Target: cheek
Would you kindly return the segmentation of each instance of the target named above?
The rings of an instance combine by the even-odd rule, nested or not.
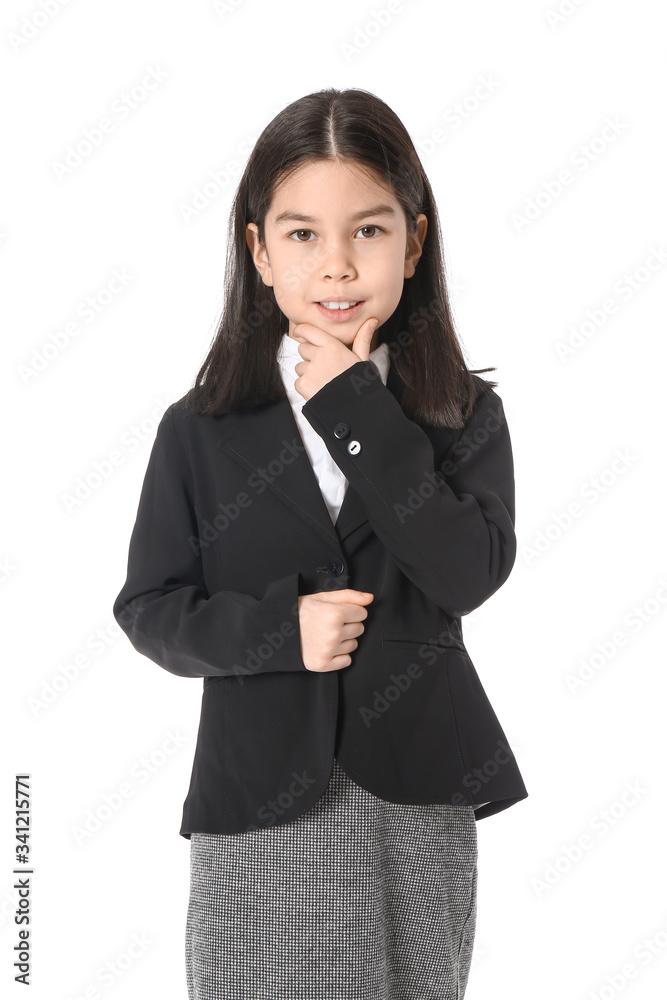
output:
[[[288,300],[293,293],[295,283],[293,274],[288,269],[280,268],[273,271],[273,282],[274,292],[276,299],[279,303],[283,301]]]
[[[393,246],[391,248],[387,247],[385,252],[377,256],[372,265],[378,272],[383,274],[391,282],[403,280],[404,262],[404,258],[402,250],[399,247]]]
[[[297,295],[302,288],[305,287],[305,282],[308,276],[307,269],[307,261],[283,259],[274,271],[274,286],[276,290],[276,297],[279,294],[284,298]]]
[[[388,299],[397,304],[401,296],[405,279],[404,272],[405,263],[403,257],[399,254],[393,253],[384,261],[383,273],[385,276],[385,293]]]

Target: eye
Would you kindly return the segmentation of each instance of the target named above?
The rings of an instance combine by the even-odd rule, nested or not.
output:
[[[382,228],[376,225],[371,224],[367,224],[367,225],[361,227],[357,232],[360,232],[365,229],[376,229],[381,232],[385,231]]]
[[[303,240],[299,238],[299,234],[309,234],[314,236],[313,230],[303,228],[291,232],[287,234],[290,239],[296,236],[295,242],[310,242],[310,239]],[[364,230],[377,230],[380,232],[384,232],[383,228],[373,224],[368,224],[361,227],[357,232],[361,232]],[[371,238],[369,237],[364,237],[364,239]]]
[[[300,229],[292,232],[287,235],[291,238],[294,234],[311,233],[312,235],[312,231],[308,229]],[[301,240],[297,239],[296,242],[308,242],[311,240]]]

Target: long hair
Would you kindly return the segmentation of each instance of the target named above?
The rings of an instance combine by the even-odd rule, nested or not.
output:
[[[391,361],[404,383],[401,405],[408,418],[438,427],[463,428],[480,389],[494,388],[498,383],[480,379],[477,373],[496,368],[469,370],[455,331],[447,293],[440,226],[433,193],[411,139],[397,115],[380,98],[362,89],[339,90],[332,87],[304,96],[285,107],[263,130],[251,153],[236,192],[229,221],[223,309],[210,350],[185,398],[186,407],[195,412],[214,416],[264,404],[286,396],[277,361],[278,347],[290,324],[276,303],[273,287],[264,284],[245,239],[248,222],[257,224],[260,244],[265,242],[265,221],[276,187],[297,169],[315,161],[353,160],[360,168],[384,180],[403,207],[408,231],[415,234],[417,213],[427,216],[427,233],[413,277],[405,280],[401,299],[392,316],[378,328],[377,345],[387,343]]]

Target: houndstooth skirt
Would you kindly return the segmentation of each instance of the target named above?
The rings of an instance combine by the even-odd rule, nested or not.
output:
[[[477,888],[477,834],[473,806],[395,804],[379,798],[357,785],[334,760],[332,776],[324,795],[305,813],[289,823],[232,835],[192,833],[190,840],[190,892],[186,926],[186,974],[189,1000],[425,1000],[462,1000],[467,984],[475,935]]]

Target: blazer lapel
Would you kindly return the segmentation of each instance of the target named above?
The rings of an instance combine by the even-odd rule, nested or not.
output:
[[[361,497],[349,483],[335,525],[331,518],[305,447],[287,395],[270,403],[224,416],[223,429],[217,443],[224,452],[251,472],[263,477],[272,493],[295,512],[330,544],[339,543],[369,520]],[[391,364],[386,385],[400,401],[404,384]]]

